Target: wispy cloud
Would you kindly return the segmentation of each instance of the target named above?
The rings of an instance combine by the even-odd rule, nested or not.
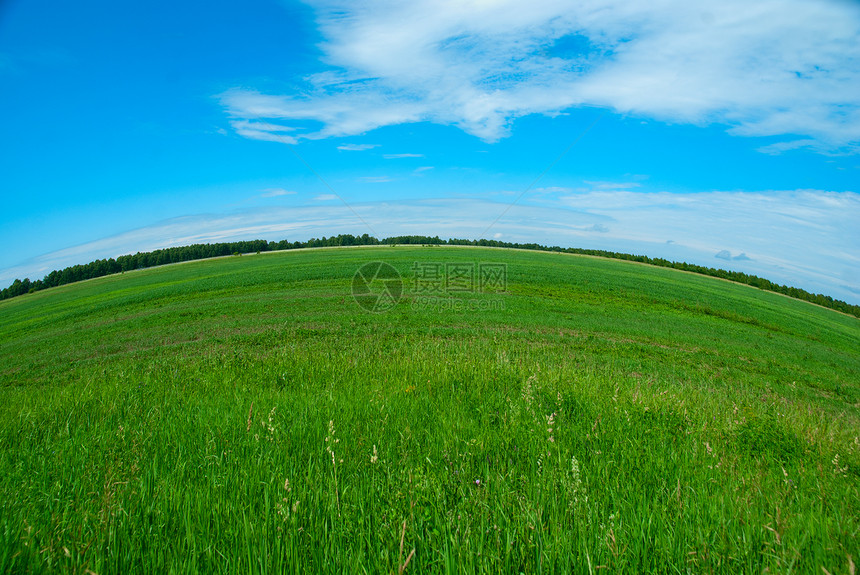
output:
[[[271,188],[264,191],[259,197],[266,198],[270,198],[296,194],[296,192],[287,190],[280,188]]]
[[[538,194],[549,194],[570,193],[574,191],[574,189],[569,187],[557,186],[551,186],[547,187],[536,188],[532,190],[531,189],[531,193]]]
[[[385,159],[394,159],[415,158],[423,158],[424,156],[423,154],[407,153],[403,153],[399,154],[384,154],[383,157]]]
[[[338,196],[334,194],[321,194],[314,197],[314,200],[319,201],[333,201],[338,199]]]
[[[342,144],[337,147],[338,150],[345,151],[364,151],[372,149],[378,147],[378,144]]]
[[[590,181],[586,180],[584,183],[594,190],[605,191],[620,191],[629,190],[640,187],[642,184],[635,182],[623,182],[601,181]]]
[[[344,0],[313,0],[328,71],[311,76],[303,93],[278,95],[237,88],[220,94],[221,102],[234,120],[264,118],[298,126],[308,119],[322,124],[321,129],[300,129],[291,137],[315,139],[360,134],[382,126],[423,121],[455,126],[490,143],[506,136],[514,119],[530,114],[554,114],[579,105],[603,106],[619,112],[672,122],[727,125],[732,134],[747,136],[786,136],[790,140],[764,148],[765,153],[777,153],[800,147],[857,152],[860,141],[860,4],[835,0],[764,0],[752,3],[742,0],[627,2],[619,0],[586,0],[573,5],[565,0],[529,3],[518,0],[440,4],[432,0],[417,0],[407,3],[371,2],[358,5]],[[270,133],[284,134],[279,124],[274,131],[256,125],[235,128],[248,138],[269,139]]]
[[[731,252],[727,250],[721,250],[715,254],[714,258],[730,261],[752,261],[745,253],[741,253],[735,256],[733,256]]]
[[[656,244],[671,239],[673,248],[682,247],[712,258],[731,259],[735,267],[785,283],[812,282],[814,289],[825,291],[822,286],[835,284],[835,278],[850,278],[849,285],[860,281],[853,269],[860,266],[860,238],[856,231],[856,214],[860,212],[860,194],[830,192],[818,190],[753,192],[646,193],[621,191],[597,191],[575,194],[560,198],[565,205],[578,211],[609,216],[612,237],[625,240],[633,247],[654,245],[649,253],[661,254]],[[828,246],[823,251],[815,246]],[[744,257],[731,255],[740,252]]]
[[[367,176],[363,177],[359,177],[358,180],[363,183],[387,183],[392,181],[391,177],[385,176]]]
[[[412,172],[415,174],[420,174],[427,171],[434,169],[434,167],[432,166],[422,166],[417,168]]]
[[[715,255],[725,250],[722,266],[822,293],[860,304],[860,238],[856,230],[856,214],[860,212],[860,194],[805,190],[785,191],[684,193],[596,192],[573,194],[550,206],[516,205],[487,232],[511,242],[531,242],[639,253],[713,267]],[[230,214],[203,215],[171,219],[148,227],[54,252],[0,271],[0,284],[9,285],[15,277],[37,279],[55,269],[96,259],[178,245],[255,238],[271,240],[298,239],[341,233],[369,233],[364,221],[382,236],[418,234],[473,238],[482,233],[508,206],[504,203],[475,199],[435,199],[418,201],[358,203],[346,207],[339,203],[287,208],[261,208]],[[317,195],[318,202],[336,200],[336,195]],[[809,245],[828,245],[827,251],[809,250]]]
[[[758,148],[758,151],[770,155],[779,155],[787,151],[789,151],[804,148],[816,148],[820,145],[816,140],[810,139],[802,139],[796,140],[775,143]]]
[[[293,144],[297,143],[297,139],[285,133],[295,130],[288,126],[261,121],[238,120],[234,120],[230,122],[237,134],[247,138]]]

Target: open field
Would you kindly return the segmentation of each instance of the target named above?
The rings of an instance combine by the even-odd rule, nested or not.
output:
[[[112,276],[38,292],[0,303],[0,571],[182,572],[725,572],[847,573],[860,554],[860,320],[803,302],[712,278],[620,261],[546,253],[454,247],[379,247],[297,251],[192,262]],[[488,290],[442,291],[436,300],[415,291],[430,263],[506,266],[506,283]],[[366,313],[352,298],[353,275],[362,264],[379,259],[393,265],[403,277],[403,299],[387,313]]]

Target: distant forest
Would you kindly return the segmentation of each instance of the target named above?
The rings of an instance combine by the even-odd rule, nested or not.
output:
[[[261,240],[192,245],[181,247],[175,247],[99,260],[51,272],[42,279],[34,281],[16,279],[11,286],[0,291],[0,300],[6,299],[52,287],[123,272],[173,263],[223,256],[306,248],[345,246],[415,244],[479,246],[570,253],[639,262],[655,266],[672,268],[724,279],[779,293],[859,317],[860,307],[822,294],[812,294],[802,289],[777,284],[754,275],[657,258],[600,250],[573,248],[549,247],[534,243],[523,244],[491,240],[442,239],[438,237],[418,236],[403,236],[391,237],[380,240],[366,234],[359,236],[344,234],[331,237],[314,238],[304,242],[283,240],[279,242]]]

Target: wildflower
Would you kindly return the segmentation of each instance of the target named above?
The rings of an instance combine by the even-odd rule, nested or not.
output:
[[[570,480],[567,485],[568,490],[571,501],[571,505],[576,505],[581,502],[587,504],[588,500],[587,494],[585,494],[579,462],[575,456],[571,456],[571,465]]]
[[[549,434],[548,441],[554,443],[553,427],[556,413],[554,412],[546,418],[547,422],[547,433]]]
[[[797,486],[794,483],[789,477],[787,472],[784,467],[781,467],[784,477],[784,484],[788,486],[788,487],[792,487],[796,489]]]
[[[837,453],[831,463],[834,465],[834,473],[844,475],[846,475],[848,470],[848,466],[840,467],[839,462],[839,454]]]
[[[330,420],[328,424],[328,434],[325,439],[326,447],[326,451],[330,454],[333,468],[336,500],[337,501],[338,513],[340,509],[340,503],[337,473],[337,461],[333,447],[335,444],[339,443],[339,439],[335,438],[335,430],[333,420]],[[343,463],[343,459],[340,459],[340,463]]]
[[[377,447],[374,443],[373,448],[373,453],[370,458],[371,463],[374,464],[376,463],[378,459]]]
[[[261,421],[261,425],[267,433],[267,439],[270,441],[274,441],[274,436],[276,428],[274,421],[275,416],[277,407],[273,407],[268,416],[268,421]],[[255,440],[259,441],[259,434],[255,434]],[[250,418],[250,411],[249,416]]]
[[[328,426],[328,434],[325,439],[326,444],[326,451],[330,454],[333,466],[336,465],[336,458],[335,453],[332,446],[340,441],[335,438],[335,432],[333,420],[330,420]]]

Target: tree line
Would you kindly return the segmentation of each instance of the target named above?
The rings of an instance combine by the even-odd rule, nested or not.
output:
[[[355,236],[348,233],[335,236],[310,239],[304,242],[283,240],[279,242],[260,240],[203,244],[169,248],[98,260],[53,271],[40,280],[17,279],[8,287],[0,291],[0,300],[6,299],[52,287],[123,272],[180,262],[233,255],[306,248],[346,246],[415,244],[430,245],[461,245],[506,248],[570,253],[639,262],[660,267],[666,267],[724,279],[753,286],[763,290],[779,293],[855,316],[860,318],[860,306],[847,303],[822,294],[814,294],[802,289],[778,284],[751,274],[644,256],[601,250],[545,246],[535,243],[516,243],[494,240],[442,239],[437,236],[432,237],[416,235],[390,237],[380,240],[367,234]]]

